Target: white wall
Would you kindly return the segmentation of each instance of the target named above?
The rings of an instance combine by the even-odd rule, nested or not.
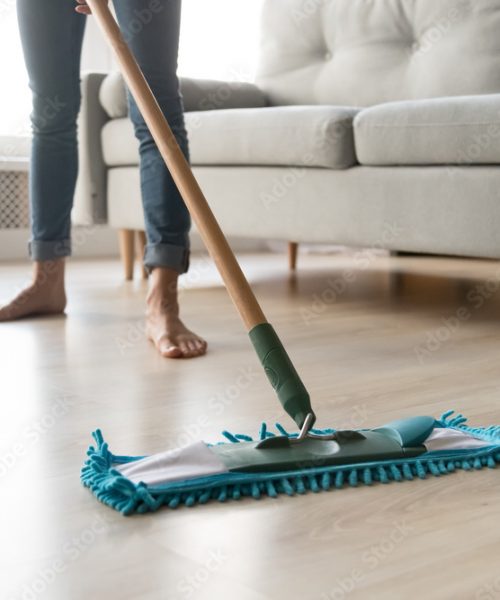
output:
[[[87,22],[82,55],[82,70],[89,71],[100,71],[107,72],[113,68],[113,62],[111,58],[111,53],[95,23],[94,19],[88,17]]]
[[[30,110],[30,94],[28,88],[28,79],[25,71],[18,31],[15,0],[2,0],[0,5],[0,79],[2,90],[0,97],[0,135],[28,135],[28,117]]]

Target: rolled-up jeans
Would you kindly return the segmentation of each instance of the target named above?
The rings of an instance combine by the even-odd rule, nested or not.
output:
[[[78,170],[77,121],[81,98],[80,85],[80,61],[86,17],[75,12],[76,3],[72,0],[17,0],[18,18],[25,60],[33,96],[32,127],[33,134],[30,177],[30,193],[32,238],[28,246],[32,260],[53,260],[71,254],[71,213]],[[177,61],[180,23],[181,0],[114,0],[115,9],[121,29],[148,81],[185,155],[189,159],[188,144],[177,72]],[[141,188],[147,238],[144,260],[146,268],[167,267],[182,273],[188,269],[190,217],[182,198],[133,99],[128,93],[129,114],[139,141]]]

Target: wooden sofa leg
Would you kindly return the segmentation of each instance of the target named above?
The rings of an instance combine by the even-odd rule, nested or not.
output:
[[[138,229],[137,233],[138,247],[137,258],[138,256],[138,261],[141,266],[142,279],[148,279],[148,272],[144,266],[143,262],[144,256],[144,252],[146,244],[146,235],[144,231]]]
[[[297,259],[298,247],[298,243],[294,242],[289,242],[288,245],[288,258],[289,268],[292,272],[296,270]]]
[[[134,230],[126,229],[119,229],[119,241],[120,253],[125,275],[125,279],[130,282],[133,278],[134,264]]]

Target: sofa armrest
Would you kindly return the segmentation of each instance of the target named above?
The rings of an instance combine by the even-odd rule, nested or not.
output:
[[[101,141],[101,132],[102,128],[109,118],[101,105],[99,98],[99,91],[106,74],[102,73],[87,73],[82,76],[81,85],[82,99],[78,125],[79,159],[79,173],[75,193],[72,217],[73,223],[80,225],[102,224],[107,222],[107,205],[106,190],[107,170],[103,159]]]
[[[223,81],[188,78],[180,78],[180,86],[184,102],[184,108],[186,112],[221,109],[244,108],[257,108],[267,106],[268,102],[265,94],[259,87],[252,83]]]
[[[256,108],[263,107],[268,105],[267,97],[261,89],[254,84],[245,82],[235,82],[190,78],[180,78],[180,88],[183,98],[185,112],[192,112],[219,109],[244,108]],[[122,75],[118,72],[112,72],[106,76],[98,93],[101,107],[110,118],[123,118],[127,116],[127,107],[126,88]]]

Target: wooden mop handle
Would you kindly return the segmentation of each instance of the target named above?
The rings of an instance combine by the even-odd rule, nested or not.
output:
[[[304,435],[313,425],[315,417],[311,407],[309,395],[276,333],[268,322],[251,289],[190,168],[147,82],[130,50],[124,40],[119,27],[109,9],[107,0],[86,0],[105,36],[111,44],[128,86],[189,211],[207,248],[215,262],[230,296],[242,318],[264,369],[284,408],[295,421]]]
[[[132,53],[126,43],[115,19],[111,13],[106,0],[86,0],[105,36],[112,47],[128,86],[189,211],[206,246],[216,265],[230,296],[241,316],[248,331],[260,324],[267,322],[265,316],[228,243],[203,193],[192,172],[189,164],[181,150],[172,131]]]

